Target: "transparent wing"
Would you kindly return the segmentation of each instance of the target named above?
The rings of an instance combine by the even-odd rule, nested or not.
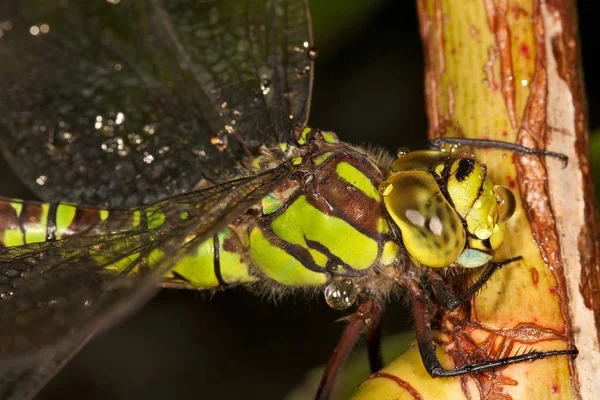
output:
[[[72,236],[64,240],[0,249],[0,365],[9,360],[21,360],[27,356],[47,358],[47,346],[63,343],[71,337],[81,338],[112,325],[115,321],[136,309],[154,293],[166,272],[178,261],[266,195],[280,179],[288,175],[292,168],[288,162],[254,177],[243,178],[215,186],[205,190],[177,196],[147,207],[142,210],[164,222],[155,229],[138,229],[112,234],[89,236]],[[149,226],[155,225],[150,219]]]
[[[32,399],[81,348],[86,344],[90,337],[72,335],[66,340],[57,345],[47,349],[43,357],[22,359],[17,362],[7,362],[0,364],[0,399],[5,400],[15,400]]]
[[[239,175],[240,163],[251,160],[260,145],[290,141],[293,126],[304,124],[308,116],[312,78],[312,61],[309,55],[312,41],[307,7],[304,0],[119,0],[4,0],[0,4],[0,147],[16,172],[42,199],[50,201],[67,200],[94,205],[131,206],[147,203],[190,190],[204,178],[219,183]]]

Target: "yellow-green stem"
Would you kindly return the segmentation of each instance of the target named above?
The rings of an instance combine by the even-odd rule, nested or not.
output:
[[[507,227],[508,235],[495,259],[504,259],[520,255],[525,259],[497,272],[485,289],[472,300],[470,310],[444,315],[439,322],[438,353],[444,365],[462,364],[482,353],[497,358],[513,355],[521,349],[551,350],[577,346],[581,354],[576,360],[560,357],[519,364],[488,373],[445,379],[432,379],[426,374],[416,346],[361,385],[354,399],[436,399],[481,398],[524,399],[594,399],[600,391],[600,358],[598,328],[600,324],[599,274],[593,193],[590,172],[585,102],[580,69],[575,7],[573,0],[417,0],[426,64],[425,83],[430,137],[449,136],[501,140],[563,153],[570,157],[566,168],[556,159],[533,156],[519,156],[504,150],[492,149],[474,150],[477,157],[488,166],[488,172],[496,183],[509,187],[517,196],[519,208]]]

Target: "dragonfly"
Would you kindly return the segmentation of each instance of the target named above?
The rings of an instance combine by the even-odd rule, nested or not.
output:
[[[308,125],[316,54],[307,3],[301,0],[237,1],[143,0],[10,1],[1,6],[0,81],[0,149],[19,176],[44,202],[1,199],[0,302],[0,355],[3,367],[0,382],[4,397],[30,398],[89,338],[139,309],[161,287],[209,291],[238,285],[279,298],[292,292],[321,293],[332,308],[345,309],[357,304],[335,354],[347,354],[363,330],[367,333],[372,370],[382,367],[378,350],[379,322],[383,304],[390,295],[404,288],[412,299],[418,343],[426,369],[432,377],[455,376],[556,355],[575,355],[575,349],[528,353],[499,360],[486,360],[445,371],[436,359],[426,302],[436,300],[450,310],[471,298],[496,269],[514,260],[492,261],[515,203],[511,192],[487,178],[485,167],[472,157],[440,150],[445,143],[434,143],[437,149],[411,152],[400,150],[395,158],[382,151],[368,151],[341,141],[335,133]],[[443,285],[443,269],[485,268],[482,277],[464,295],[456,297]],[[332,356],[316,397],[328,398],[342,360]],[[512,146],[516,152],[561,156]],[[460,144],[497,146],[501,143],[464,142]],[[424,280],[434,286],[435,298],[425,289]]]

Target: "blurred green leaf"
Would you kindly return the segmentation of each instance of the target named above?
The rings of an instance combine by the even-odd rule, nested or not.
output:
[[[362,347],[354,351],[345,362],[336,383],[332,397],[333,400],[349,399],[355,392],[358,386],[369,377],[370,373],[366,348]],[[388,364],[409,348],[414,339],[414,332],[406,332],[404,333],[384,338],[382,342],[382,349],[384,365]],[[325,367],[321,366],[308,372],[303,381],[290,393],[285,398],[285,400],[313,400],[324,368]]]

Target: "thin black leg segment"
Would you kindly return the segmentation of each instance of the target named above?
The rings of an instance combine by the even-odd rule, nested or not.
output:
[[[429,270],[429,282],[431,283],[437,302],[451,312],[453,310],[463,303],[470,300],[473,295],[484,286],[491,277],[495,271],[508,264],[522,259],[521,255],[499,262],[492,262],[488,263],[481,275],[466,291],[459,296],[455,296],[451,293],[446,284],[442,275],[439,271],[432,269]]]
[[[573,349],[550,351],[546,352],[533,351],[516,356],[493,360],[487,360],[450,369],[444,369],[441,365],[437,357],[430,324],[431,318],[429,310],[427,306],[427,293],[416,283],[412,283],[408,288],[411,299],[414,318],[414,322],[417,342],[423,363],[428,373],[433,377],[452,377],[470,373],[482,372],[499,368],[526,361],[533,361],[551,356],[558,356],[562,355],[575,356],[578,354],[578,350],[574,348]]]
[[[382,314],[383,310],[381,304],[378,302],[374,302],[373,307],[379,309],[373,311],[371,314],[371,319],[367,324],[367,345],[369,362],[371,373],[374,373],[383,368],[383,361],[381,348],[382,326]]]

